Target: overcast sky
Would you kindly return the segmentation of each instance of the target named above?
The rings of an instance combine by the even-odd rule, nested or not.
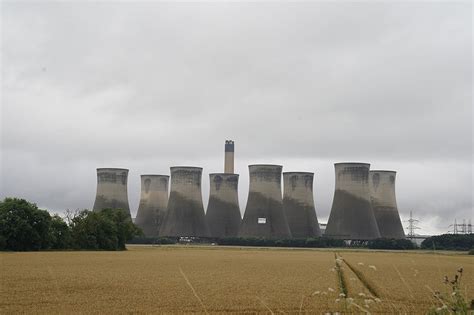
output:
[[[240,174],[240,208],[244,213],[248,192],[248,163],[274,163],[284,165],[284,171],[315,171],[314,192],[319,222],[327,222],[334,192],[334,162],[349,161],[370,162],[373,169],[392,169],[397,171],[397,201],[402,220],[406,220],[411,209],[420,222],[420,233],[446,232],[452,221],[473,218],[472,5],[468,2],[313,2],[242,3],[92,2],[80,1],[56,3],[2,1],[1,62],[1,177],[0,197],[11,196],[23,197],[53,212],[92,207],[95,197],[97,167],[122,167],[130,169],[128,190],[132,217],[138,208],[140,185],[139,175],[144,173],[169,174],[169,167],[175,165],[203,166],[203,201],[207,205],[209,185],[208,173],[223,171],[224,139],[234,139],[236,144],[236,173]]]

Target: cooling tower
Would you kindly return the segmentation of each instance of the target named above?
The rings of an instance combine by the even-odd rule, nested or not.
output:
[[[226,140],[225,143],[225,157],[224,172],[228,174],[233,174],[234,172],[234,141],[230,140]]]
[[[142,229],[146,237],[157,237],[160,228],[163,222],[168,202],[168,188],[169,176],[165,175],[141,175],[141,191],[140,202],[135,221],[135,224]]]
[[[171,167],[171,180],[170,193],[167,210],[164,222],[159,234],[161,236],[182,237],[186,236],[191,237],[210,237],[205,219],[205,215],[202,201],[201,186],[202,168],[198,167]]]
[[[371,202],[375,217],[381,237],[386,238],[390,238],[401,239],[405,238],[404,232],[398,211],[395,192],[395,187],[396,171],[387,171],[375,170],[369,172],[369,181]]]
[[[249,165],[250,180],[248,200],[243,220],[239,232],[239,236],[244,237],[281,238],[291,238],[291,233],[283,210],[281,186],[281,182],[282,166],[276,165]]]
[[[130,215],[127,189],[128,169],[112,168],[97,168],[97,189],[95,202],[93,207],[93,211],[98,211],[109,208],[112,209],[121,209],[126,211]]]
[[[313,194],[313,180],[314,174],[307,172],[285,172],[283,175],[284,190],[283,197],[283,207],[291,233],[294,238],[304,238],[317,237],[321,236],[321,233],[315,210]]]
[[[350,240],[367,240],[379,238],[380,234],[377,225],[370,200],[369,183],[369,172],[370,164],[360,163],[335,163],[335,170],[336,179],[335,184],[335,192],[332,207],[325,234],[326,236],[334,238]]]
[[[211,237],[221,238],[224,237],[237,237],[241,221],[241,217],[238,198],[238,184],[239,174],[225,174],[219,173],[217,174],[210,174],[210,195],[206,215],[206,219],[209,229]]]

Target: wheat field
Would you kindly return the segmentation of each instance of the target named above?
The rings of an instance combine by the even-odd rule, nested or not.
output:
[[[474,259],[464,254],[455,253],[401,252],[358,250],[279,249],[200,246],[184,246],[129,246],[129,251],[117,252],[94,252],[86,251],[7,253],[0,253],[0,313],[41,313],[54,314],[79,313],[182,313],[186,312],[205,313],[320,313],[325,312],[422,313],[437,305],[432,292],[450,290],[443,282],[444,275],[452,276],[460,266],[464,269],[461,289],[469,301],[474,298]]]

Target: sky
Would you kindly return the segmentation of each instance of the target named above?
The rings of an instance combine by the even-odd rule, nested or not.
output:
[[[284,171],[309,171],[315,173],[314,192],[316,211],[320,222],[327,222],[334,192],[334,163],[348,161],[370,162],[372,169],[397,170],[397,203],[402,220],[407,220],[410,212],[420,220],[418,234],[447,233],[450,224],[473,218],[472,4],[465,2],[328,1],[320,2],[141,2],[85,1],[51,2],[1,1],[1,114],[0,197],[22,197],[52,212],[93,207],[96,189],[96,167],[121,167],[130,169],[128,189],[131,212],[135,216],[139,201],[141,174],[169,174],[169,166],[188,165],[203,167],[203,201],[206,208],[209,189],[208,173],[223,171],[224,140],[235,139],[236,173],[240,174],[239,193],[240,209],[244,213],[248,191],[248,165],[258,163],[281,164]]]

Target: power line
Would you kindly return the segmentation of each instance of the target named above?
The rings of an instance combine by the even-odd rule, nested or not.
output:
[[[467,224],[465,219],[462,220],[463,223],[457,223],[457,221],[455,218],[454,223],[454,224],[449,225],[448,228],[448,233],[459,234],[472,234],[472,228],[471,219],[468,220],[468,222]]]

